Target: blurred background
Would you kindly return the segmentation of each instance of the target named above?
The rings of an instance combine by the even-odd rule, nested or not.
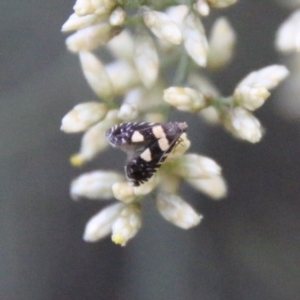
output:
[[[262,143],[251,145],[234,139],[220,128],[213,128],[198,119],[180,115],[190,123],[189,136],[193,142],[191,150],[214,158],[222,167],[229,187],[228,197],[221,201],[213,201],[187,187],[182,188],[182,196],[205,216],[201,225],[189,231],[183,231],[164,221],[155,209],[151,199],[145,200],[143,226],[137,236],[124,248],[114,245],[109,238],[94,244],[82,242],[82,233],[87,220],[107,203],[100,202],[74,202],[69,197],[69,182],[83,171],[71,168],[68,157],[79,149],[80,135],[70,136],[59,131],[60,120],[75,104],[95,98],[82,76],[77,56],[66,51],[61,26],[72,12],[73,0],[22,0],[6,1],[0,3],[0,228],[0,300],[105,299],[242,300],[295,300],[300,298],[300,101],[300,84],[294,59],[279,54],[273,49],[276,29],[291,13],[293,9],[280,5],[280,1],[242,0],[228,9],[212,13],[205,25],[209,28],[212,21],[220,14],[227,16],[237,32],[238,41],[235,59],[224,71],[210,76],[225,95],[229,94],[240,79],[251,71],[275,63],[285,64],[293,70],[290,78],[274,91],[270,99],[256,114],[267,130]],[[122,169],[123,160],[113,163],[116,152],[106,151],[89,169],[100,167]]]

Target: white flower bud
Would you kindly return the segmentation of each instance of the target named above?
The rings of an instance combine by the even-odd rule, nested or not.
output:
[[[93,25],[80,30],[73,34],[69,36],[66,40],[66,44],[68,49],[72,52],[91,51],[105,44],[113,37],[120,32],[120,28],[113,27],[109,24],[104,22],[99,24]]]
[[[82,29],[99,22],[106,21],[104,20],[108,19],[109,15],[103,15],[101,16],[93,14],[82,16],[78,16],[78,15],[74,13],[68,19],[63,25],[61,30],[64,32],[68,31],[72,31]]]
[[[97,154],[105,149],[109,144],[105,137],[105,133],[109,128],[118,123],[117,115],[118,111],[116,110],[112,110],[107,113],[105,119],[95,125],[85,132],[82,138],[80,152],[71,157],[71,164],[75,166],[82,166],[85,162],[89,161],[94,158]]]
[[[138,107],[135,105],[130,104],[126,103],[123,103],[120,108],[118,114],[118,118],[124,121],[131,121],[135,120],[138,116]]]
[[[136,199],[137,197],[135,194],[134,186],[131,183],[127,181],[125,182],[118,182],[113,185],[112,188],[113,193],[115,198],[125,203],[129,203]]]
[[[208,4],[213,7],[220,8],[224,8],[234,4],[238,1],[236,0],[207,0]]]
[[[102,199],[109,199],[113,197],[112,185],[115,183],[123,180],[123,176],[118,173],[111,171],[94,171],[87,173],[83,174],[76,178],[71,184],[70,192],[72,199],[77,200],[81,197],[85,197],[93,200]]]
[[[103,103],[93,102],[89,102],[83,103],[77,105],[69,112],[63,117],[61,126],[61,130],[67,133],[72,133],[85,131],[90,127],[104,118],[108,110],[107,105]]]
[[[175,5],[177,6],[172,6],[166,9],[166,13],[169,18],[179,26],[181,26],[189,11],[189,9],[187,5]]]
[[[106,100],[112,99],[113,95],[113,88],[112,83],[104,67],[99,59],[95,55],[90,52],[80,52],[79,57],[83,73],[88,83],[97,96]]]
[[[208,44],[203,25],[198,17],[194,14],[189,14],[184,21],[183,26],[183,31],[184,45],[187,52],[190,56],[199,66],[204,67],[206,66],[208,48]]]
[[[125,94],[126,92],[134,87],[140,83],[140,80],[138,75],[136,71],[133,67],[132,65],[125,61],[117,60],[105,66],[106,71],[110,79],[113,86],[113,91],[116,96]]]
[[[227,65],[231,61],[234,51],[236,40],[236,35],[234,30],[227,19],[222,17],[217,19],[213,26],[210,36],[209,43],[208,62],[208,67],[211,69],[220,69]]]
[[[120,244],[121,246],[125,246],[129,240],[135,236],[139,230],[141,226],[141,210],[139,205],[135,203],[136,204],[130,204],[125,207],[117,219],[114,223],[112,227],[112,241],[117,244]]]
[[[75,12],[78,16],[84,16],[89,14],[93,14],[94,12],[94,8],[91,2],[91,0],[77,0],[73,8]]]
[[[204,16],[208,16],[210,12],[210,8],[207,2],[207,0],[198,0],[194,5],[194,7],[200,15]]]
[[[152,33],[160,39],[167,41],[173,44],[179,45],[182,41],[182,37],[181,32],[177,24],[170,19],[166,14],[161,12],[155,11],[148,9],[147,8],[144,12],[143,18],[146,25],[152,32]]]
[[[205,179],[189,179],[186,181],[194,187],[194,188],[210,197],[211,198],[215,200],[217,200],[223,198],[227,195],[227,186],[225,181],[223,177],[221,176],[215,176]]]
[[[166,102],[180,110],[185,111],[192,112],[196,112],[200,110],[206,106],[206,102],[202,94],[199,92],[195,90],[190,88],[176,87],[171,87],[165,90],[164,89],[164,93],[163,97]]]
[[[255,110],[264,104],[265,100],[270,96],[270,92],[263,86],[258,85],[256,86],[238,85],[233,94],[234,100],[236,104],[245,108],[251,111]]]
[[[202,215],[198,214],[194,209],[181,198],[177,195],[165,193],[160,193],[157,198],[156,203],[158,209],[160,213],[166,220],[183,229],[189,229],[199,224],[202,219]]]
[[[284,22],[282,23],[277,32],[276,37],[275,44],[276,46],[279,51],[288,52],[295,51],[299,52],[300,50],[300,30],[299,32],[300,24],[300,9],[298,9]]]
[[[262,86],[266,88],[268,90],[270,90],[274,88],[283,80],[287,77],[289,73],[288,69],[284,66],[278,65],[270,65],[272,66],[265,67],[256,71],[254,71],[248,74],[238,85],[239,86],[243,85],[248,86]]]
[[[139,186],[134,186],[134,192],[136,196],[143,196],[148,194],[156,187],[159,182],[158,183],[158,178],[156,175],[158,174],[154,174],[148,181],[144,183]]]
[[[73,8],[75,12],[78,16],[82,16],[90,14],[95,14],[100,15],[110,13],[112,9],[116,6],[116,2],[113,0],[77,0]]]
[[[159,61],[157,52],[154,44],[151,38],[147,36],[143,35],[144,36],[139,36],[135,39],[134,58],[134,62],[138,72],[141,80],[147,88],[151,88],[155,83],[158,75],[159,69]]]
[[[256,143],[260,141],[263,135],[263,131],[260,123],[258,119],[253,116],[250,112],[241,107],[235,107],[225,112],[223,122],[226,129],[232,133],[236,137],[240,139],[245,140],[252,143]]]
[[[111,39],[106,45],[115,57],[124,60],[131,61],[133,60],[134,48],[134,44],[133,39],[130,32],[126,30],[123,30],[120,34]]]
[[[111,233],[113,224],[118,217],[125,206],[123,203],[117,203],[103,209],[97,214],[92,217],[88,222],[86,225],[83,237],[84,241],[89,242],[94,242],[99,240]]]
[[[220,175],[221,173],[221,167],[213,160],[207,157],[202,156],[195,154],[187,154],[178,158],[177,162],[174,167],[173,172],[178,175],[184,178],[191,179],[209,178],[213,176]]]
[[[113,26],[122,26],[124,22],[126,17],[126,13],[122,7],[117,7],[111,14],[109,19],[109,23]]]

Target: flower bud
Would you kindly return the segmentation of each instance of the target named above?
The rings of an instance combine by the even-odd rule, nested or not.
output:
[[[167,41],[174,44],[179,45],[182,41],[182,37],[181,32],[177,24],[170,19],[166,14],[161,12],[155,11],[148,9],[147,8],[144,12],[143,18],[146,25],[152,32],[152,33],[160,39]]]
[[[284,66],[278,65],[272,65],[265,67],[256,71],[254,71],[248,74],[238,85],[239,86],[243,85],[248,86],[262,86],[266,88],[268,90],[270,90],[274,88],[283,80],[287,77],[289,73],[288,69]]]
[[[165,90],[164,89],[164,93],[163,97],[166,102],[180,110],[185,111],[192,112],[196,112],[200,110],[206,106],[206,102],[202,94],[195,90],[190,88],[176,87],[171,87]]]
[[[77,32],[69,36],[66,40],[66,44],[68,49],[73,52],[91,51],[105,44],[113,37],[120,32],[120,29],[116,27],[113,27],[109,24],[104,22],[99,24],[93,25],[77,31]]]
[[[111,233],[113,224],[116,220],[125,206],[123,203],[117,203],[103,209],[97,214],[92,217],[88,222],[86,225],[83,237],[84,241],[89,242],[94,242],[99,240]]]
[[[111,100],[113,96],[113,88],[112,83],[104,67],[101,62],[93,53],[89,52],[80,52],[79,57],[82,69],[85,77],[88,83],[92,89],[99,98],[103,98],[105,100]]]
[[[238,85],[238,86],[235,90],[233,95],[235,103],[238,105],[243,107],[251,111],[255,110],[264,104],[265,100],[270,96],[270,93],[265,87],[261,86],[254,86]]]
[[[112,185],[115,183],[123,180],[123,176],[118,173],[110,171],[94,171],[87,173],[83,174],[78,177],[72,182],[70,190],[71,197],[75,200],[77,200],[81,197],[85,197],[93,200],[102,199],[109,199],[113,197]]]
[[[201,179],[188,179],[187,182],[192,185],[195,189],[205,194],[214,200],[218,200],[223,198],[226,196],[227,192],[227,186],[225,181],[223,177],[221,176],[213,176],[213,177]]]
[[[186,50],[189,55],[199,66],[204,67],[206,66],[208,48],[208,44],[203,25],[200,20],[196,15],[191,13],[185,18],[183,25],[183,31],[184,45]]]
[[[112,241],[117,244],[120,244],[121,246],[125,246],[129,240],[135,236],[139,230],[141,226],[141,211],[140,206],[136,203],[132,204],[129,204],[124,208],[119,216],[114,223],[112,227]]]
[[[282,23],[277,32],[275,44],[278,50],[284,52],[289,52],[294,51],[299,52],[300,48],[300,34],[299,30],[300,24],[300,9],[298,9],[283,23]]]
[[[118,118],[125,121],[131,121],[135,120],[138,116],[138,107],[135,105],[130,104],[126,103],[123,103],[120,108],[118,114]]]
[[[131,61],[133,60],[134,48],[134,44],[132,36],[130,32],[126,30],[123,30],[122,32],[110,40],[106,45],[112,54],[117,58],[124,60]]]
[[[118,182],[113,185],[112,188],[113,193],[115,198],[125,203],[129,203],[136,199],[137,197],[135,194],[133,185],[129,182],[127,181],[125,182]]]
[[[208,16],[210,12],[210,8],[207,2],[207,0],[198,0],[194,5],[195,10],[202,16]]]
[[[116,96],[125,94],[128,91],[140,83],[140,80],[136,70],[134,69],[132,65],[125,61],[117,60],[105,66],[106,71],[111,81],[113,88],[114,93]]]
[[[134,62],[141,80],[148,89],[154,85],[158,75],[159,69],[159,61],[155,46],[151,38],[145,35],[143,36],[139,36],[135,39],[134,58]]]
[[[208,63],[208,67],[211,69],[217,70],[222,68],[228,64],[232,59],[236,41],[236,36],[235,32],[226,18],[222,17],[217,20],[214,24],[211,33],[209,41]]]
[[[223,115],[223,122],[226,129],[232,133],[236,137],[240,139],[245,140],[252,143],[256,143],[260,141],[263,135],[263,131],[260,123],[258,119],[253,116],[250,112],[241,107],[236,107],[226,111]]]
[[[81,143],[80,152],[71,157],[71,161],[72,165],[77,166],[81,166],[88,161],[94,158],[97,154],[105,149],[109,144],[105,137],[105,133],[109,128],[118,123],[117,110],[110,110],[107,114],[104,120],[103,120],[92,127],[84,133]]]
[[[61,130],[68,133],[72,133],[84,131],[96,123],[102,120],[105,116],[108,110],[108,108],[106,104],[95,102],[88,102],[86,103],[82,103],[77,105],[68,113],[63,117],[62,121]]]
[[[109,23],[113,26],[122,26],[124,22],[126,17],[126,13],[122,7],[117,7],[111,14],[109,19]]]
[[[175,164],[173,171],[176,174],[184,178],[190,179],[209,178],[213,176],[220,175],[221,173],[221,167],[213,160],[207,157],[202,156],[195,154],[186,154],[178,158],[177,164]]]
[[[161,193],[157,196],[156,204],[158,209],[160,213],[166,220],[183,229],[189,229],[199,224],[202,218],[202,215],[198,214],[194,209],[181,198],[175,194]]]
[[[82,16],[78,16],[78,15],[74,13],[68,19],[63,25],[61,30],[64,32],[78,30],[85,28],[96,23],[104,21],[108,19],[109,15],[103,15],[101,16],[93,14]]]

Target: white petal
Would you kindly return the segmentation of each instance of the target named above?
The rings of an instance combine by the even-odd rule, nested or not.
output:
[[[76,178],[71,184],[70,192],[72,199],[76,200],[81,197],[85,197],[93,200],[98,199],[109,199],[113,197],[112,187],[114,183],[119,182],[123,180],[123,176],[116,172],[110,171],[95,171],[83,174]]]
[[[216,176],[206,179],[188,179],[187,182],[191,184],[194,188],[205,194],[211,198],[215,200],[218,200],[225,197],[227,193],[227,186],[225,181],[223,177],[221,176]]]
[[[177,195],[164,193],[160,193],[157,198],[156,203],[158,209],[161,214],[166,220],[183,229],[189,229],[199,224],[202,218],[202,215],[198,214],[194,209],[181,198]]]
[[[103,209],[97,214],[92,217],[88,222],[86,225],[84,233],[83,238],[86,242],[94,242],[99,240],[111,233],[113,224],[124,208],[124,204],[120,203],[116,203]]]
[[[69,112],[63,117],[62,121],[61,130],[68,133],[72,133],[84,131],[96,123],[102,120],[105,116],[108,110],[107,105],[103,103],[93,102],[82,103],[77,105]]]
[[[187,52],[190,56],[198,65],[203,67],[206,66],[208,48],[208,44],[204,29],[199,17],[194,14],[189,14],[184,21],[183,27],[183,31],[184,45]]]
[[[112,83],[104,67],[101,62],[93,53],[89,52],[80,52],[79,55],[80,61],[84,75],[88,83],[98,97],[108,100],[112,99],[113,95],[113,88]]]
[[[121,246],[125,246],[129,240],[135,236],[139,230],[141,226],[141,210],[139,205],[137,204],[129,204],[124,208],[119,216],[112,226],[112,241],[117,244],[120,244]]]

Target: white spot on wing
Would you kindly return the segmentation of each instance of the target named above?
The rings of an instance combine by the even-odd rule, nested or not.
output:
[[[146,149],[142,152],[140,156],[143,160],[148,162],[151,161],[152,157],[151,154],[151,150],[150,152],[149,148]]]
[[[133,136],[132,134],[131,141],[134,143],[140,142],[144,141],[144,136],[138,131],[134,131]]]
[[[162,151],[166,151],[170,146],[168,141],[167,138],[163,137],[164,138],[160,138],[158,141],[159,146]]]
[[[157,125],[159,126],[154,126],[152,129],[152,131],[154,135],[157,139],[165,138],[166,136],[163,128],[161,127],[163,126]]]

